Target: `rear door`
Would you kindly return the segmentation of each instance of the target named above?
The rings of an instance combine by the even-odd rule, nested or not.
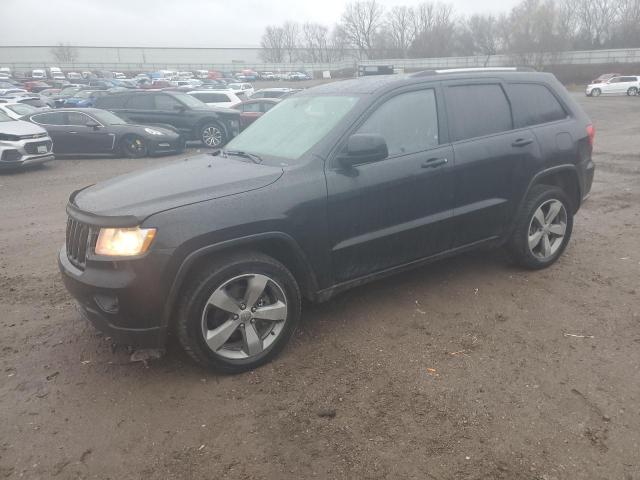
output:
[[[189,134],[191,131],[191,126],[188,120],[187,107],[182,103],[172,96],[162,93],[157,93],[152,96],[154,103],[154,124],[166,124],[171,125],[178,129],[182,134]]]
[[[123,113],[131,123],[144,124],[155,123],[155,109],[152,95],[145,93],[136,93],[129,96],[125,103]]]
[[[53,112],[41,113],[30,116],[30,120],[35,123],[42,126],[46,130],[53,142],[53,152],[56,154],[63,154],[68,153],[69,143],[68,135],[66,133],[67,129],[66,124],[66,113],[58,111],[51,111]]]
[[[339,282],[355,278],[403,264],[447,250],[451,239],[450,222],[453,196],[452,147],[447,143],[446,127],[438,113],[444,107],[437,87],[429,86],[396,93],[383,100],[354,127],[350,133],[376,133],[384,137],[390,153],[386,159],[345,169],[336,159],[326,169],[329,231],[334,279]]]
[[[499,80],[481,79],[477,80],[449,82],[445,89],[450,132],[452,136],[455,161],[454,228],[453,247],[460,247],[500,236],[504,233],[506,228],[523,179],[531,163],[539,162],[540,152],[532,130],[525,128],[514,128],[512,110],[503,85]]]

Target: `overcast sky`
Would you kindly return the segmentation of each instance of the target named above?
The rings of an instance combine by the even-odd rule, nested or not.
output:
[[[340,0],[0,0],[0,11],[5,19],[0,30],[0,45],[52,45],[61,42],[77,45],[98,46],[150,46],[197,47],[258,46],[265,26],[291,20],[300,22],[311,21],[332,25],[340,18],[346,1]],[[498,12],[511,8],[518,0],[450,0],[457,13]],[[420,0],[378,0],[387,8],[397,5],[416,5]]]

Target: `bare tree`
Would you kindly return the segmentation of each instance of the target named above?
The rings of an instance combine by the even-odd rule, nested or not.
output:
[[[328,51],[329,45],[329,33],[328,28],[320,24],[314,23],[305,23],[302,27],[303,47],[309,59],[313,62],[329,62],[329,57]]]
[[[580,24],[579,39],[584,47],[589,48],[602,48],[610,39],[612,34],[618,11],[617,6],[617,2],[613,0],[583,0],[578,3],[578,8],[577,12]]]
[[[640,0],[622,0],[619,5],[619,21],[615,31],[615,36],[614,41],[616,47],[636,47],[640,46]]]
[[[60,42],[57,46],[51,49],[51,53],[54,58],[57,62],[64,63],[73,63],[77,60],[78,56],[78,50],[76,47]]]
[[[342,29],[351,42],[358,50],[360,56],[366,56],[371,57],[374,46],[375,35],[381,24],[383,12],[383,8],[374,0],[369,0],[365,1],[358,1],[348,4],[342,16]]]
[[[410,7],[404,6],[396,6],[391,9],[387,15],[386,22],[386,27],[389,33],[389,37],[391,41],[391,47],[398,53],[401,58],[406,58],[414,38],[415,29],[414,28],[414,12]]]
[[[284,32],[282,27],[272,26],[267,26],[261,40],[262,56],[264,61],[278,63],[283,62],[284,58]]]
[[[300,45],[300,27],[298,23],[289,21],[282,26],[283,34],[283,46],[288,58],[289,63],[294,62],[297,58],[297,52]]]
[[[419,57],[430,57],[451,55],[453,50],[456,26],[456,22],[452,5],[426,2],[417,6],[414,12],[414,39],[411,50],[413,55]]]

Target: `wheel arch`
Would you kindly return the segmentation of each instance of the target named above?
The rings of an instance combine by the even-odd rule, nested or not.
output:
[[[223,254],[241,251],[256,251],[272,257],[287,267],[297,281],[303,296],[309,299],[314,299],[317,291],[319,290],[315,274],[303,251],[294,239],[286,233],[280,232],[268,232],[248,236],[201,247],[187,255],[178,268],[168,294],[164,309],[162,324],[168,325],[175,312],[178,295],[187,283],[187,279],[203,269],[207,268],[211,261]]]
[[[202,130],[204,126],[210,123],[214,123],[218,125],[222,128],[225,133],[225,135],[227,138],[229,133],[224,121],[222,121],[219,117],[211,116],[207,116],[199,121],[196,126],[196,130],[195,134],[196,138],[200,139]]]
[[[539,172],[533,177],[529,184],[526,192],[522,199],[518,208],[519,209],[533,186],[541,184],[555,186],[561,188],[567,195],[572,203],[572,212],[575,214],[581,206],[582,194],[582,190],[576,166],[568,164],[550,168]]]

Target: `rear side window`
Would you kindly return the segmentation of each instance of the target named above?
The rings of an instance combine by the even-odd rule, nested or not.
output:
[[[559,120],[566,118],[567,114],[562,106],[556,98],[547,87],[537,84],[513,84],[509,86],[509,91],[517,126],[522,127],[536,125]]]
[[[243,112],[260,112],[261,110],[260,103],[258,102],[254,102],[250,103],[247,103],[242,105]]]
[[[358,133],[373,133],[382,135],[386,142],[390,157],[419,152],[435,147],[439,143],[438,132],[438,121],[435,94],[433,89],[424,90],[400,94],[392,98],[380,106],[365,122],[358,130]]]
[[[231,101],[227,95],[218,93],[195,93],[191,95],[204,103],[227,103]]]
[[[64,112],[52,112],[50,113],[46,113],[34,115],[31,118],[31,120],[38,124],[47,125],[66,125],[66,116]]]
[[[450,114],[449,119],[453,134],[452,139],[456,141],[512,130],[512,121],[510,105],[501,86],[497,84],[475,84],[469,85],[450,86],[447,90],[447,103]]]
[[[106,96],[99,97],[96,101],[96,106],[100,108],[110,109],[113,108],[124,108],[125,102],[128,97],[121,95],[104,95]]]
[[[132,109],[149,110],[154,110],[154,105],[152,95],[138,94],[131,95],[131,96],[126,104],[126,108]]]
[[[155,106],[157,110],[170,111],[175,109],[175,107],[179,107],[183,106],[179,101],[168,95],[158,94],[154,95],[155,99]]]

